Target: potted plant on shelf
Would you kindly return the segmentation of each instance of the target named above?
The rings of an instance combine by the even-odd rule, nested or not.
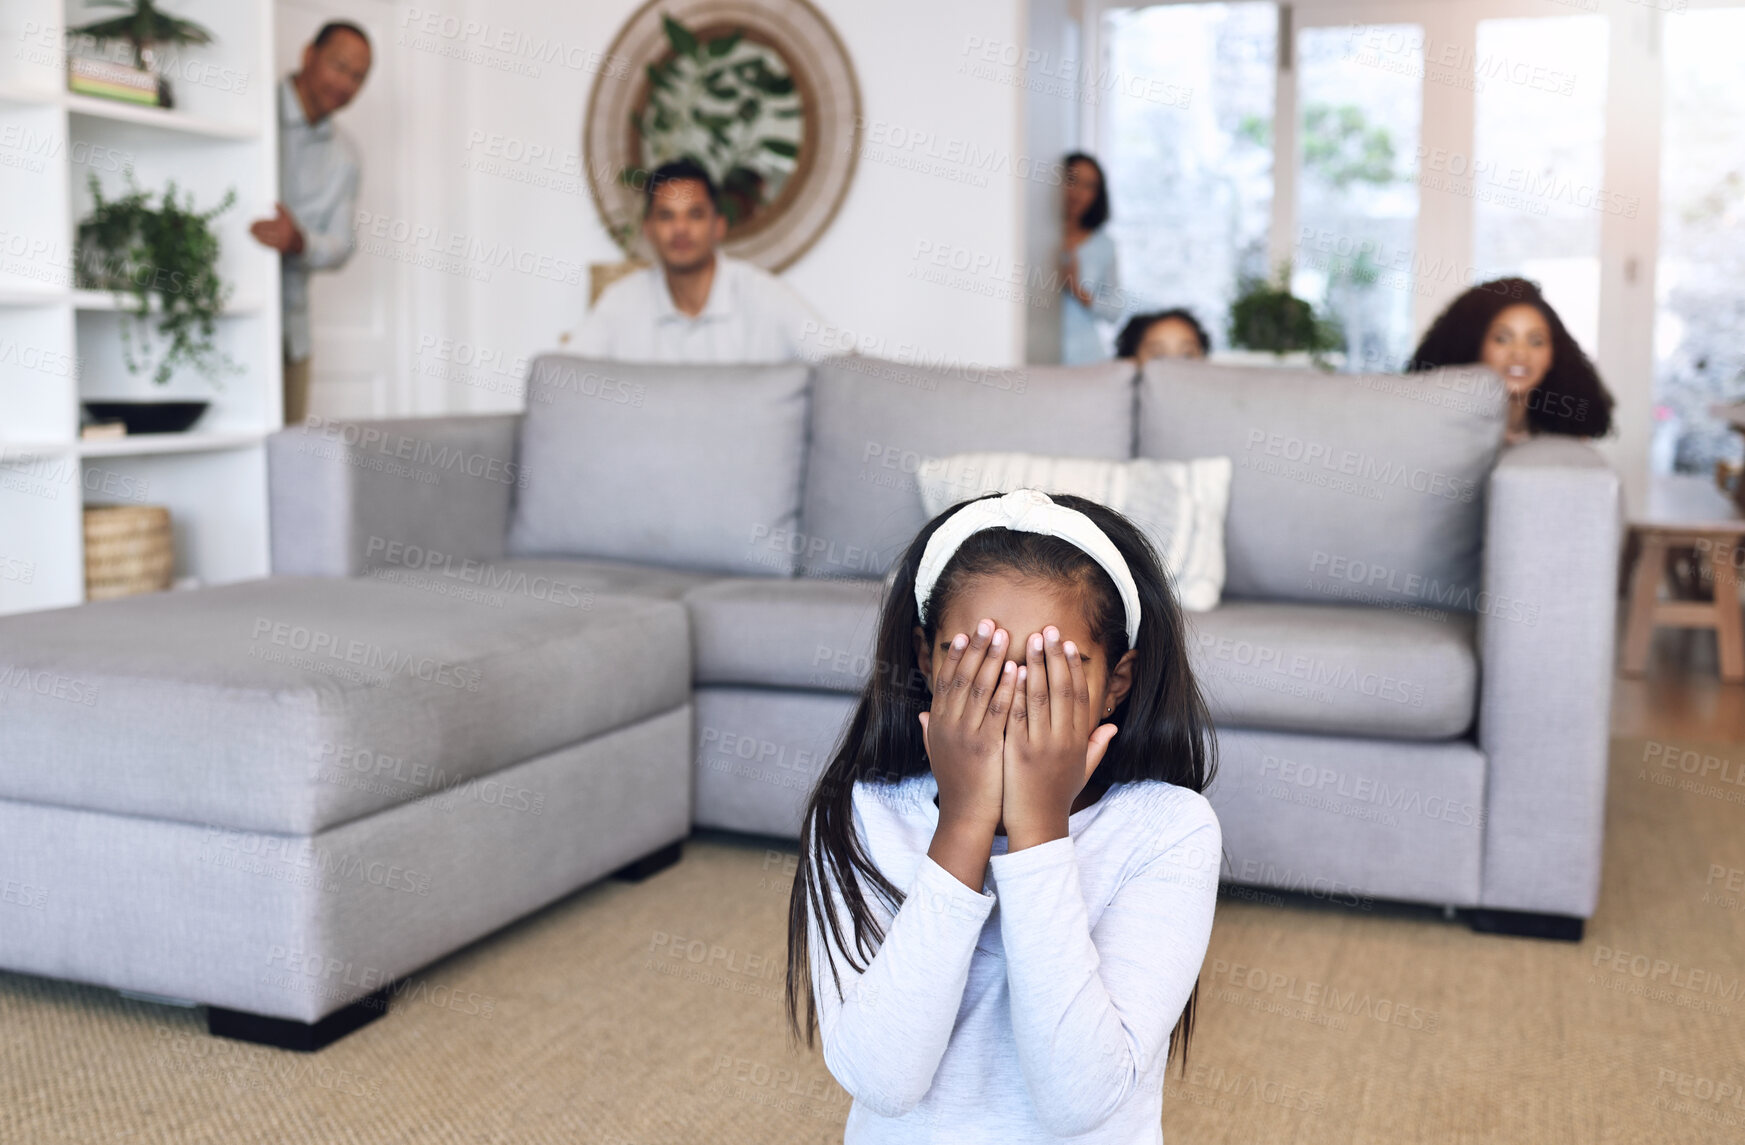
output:
[[[163,13],[152,0],[89,0],[93,6],[132,9],[127,14],[92,22],[70,29],[72,33],[115,46],[125,44],[131,47],[132,66],[118,62],[110,51],[97,57],[69,55],[69,87],[71,91],[172,108],[173,94],[157,45],[205,45],[215,42],[210,32],[199,24]]]
[[[1290,291],[1290,264],[1280,264],[1276,283],[1257,277],[1243,277],[1229,315],[1229,336],[1233,350],[1216,357],[1230,363],[1331,367],[1327,354],[1343,344],[1337,324],[1315,313],[1313,306]]]
[[[122,356],[130,373],[138,374],[150,368],[154,383],[165,384],[179,366],[188,366],[218,385],[223,374],[240,372],[240,367],[216,347],[216,321],[233,290],[216,272],[221,243],[209,224],[236,202],[233,188],[216,207],[196,212],[191,193],[178,202],[174,181],[167,185],[159,202],[138,187],[129,171],[127,192],[117,199],[106,199],[95,173],[88,180],[95,207],[78,228],[77,282],[80,288],[112,291],[132,303],[121,317]],[[162,417],[163,409],[143,410],[141,417]],[[206,402],[199,405],[188,424],[198,417]],[[169,403],[139,403],[160,408]],[[159,431],[171,428],[160,423],[153,427]]]

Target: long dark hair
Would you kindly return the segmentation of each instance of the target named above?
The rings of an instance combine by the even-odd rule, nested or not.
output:
[[[1085,162],[1097,173],[1097,192],[1092,202],[1081,215],[1078,222],[1086,231],[1096,231],[1110,219],[1110,206],[1106,176],[1099,162],[1087,153],[1074,151],[1066,156],[1062,165],[1063,171],[1069,170],[1073,162]]]
[[[1137,315],[1128,321],[1117,337],[1115,358],[1134,358],[1150,329],[1158,323],[1169,320],[1179,320],[1188,325],[1198,341],[1202,354],[1209,354],[1211,350],[1209,335],[1194,315],[1186,308],[1173,308],[1167,310]]]
[[[801,857],[790,900],[786,1009],[793,1036],[813,1046],[817,1019],[810,965],[809,917],[819,918],[821,933],[858,972],[869,962],[884,936],[868,905],[863,886],[869,886],[895,913],[905,897],[871,862],[853,826],[852,793],[856,783],[894,783],[929,771],[918,714],[931,708],[929,685],[915,658],[913,630],[920,625],[930,647],[937,637],[936,625],[955,595],[973,578],[1007,573],[1077,586],[1094,638],[1112,666],[1128,651],[1124,611],[1112,579],[1086,552],[1058,537],[997,528],[974,533],[947,563],[927,602],[928,623],[921,623],[914,595],[917,569],[929,538],[962,504],[944,510],[920,531],[897,566],[878,624],[875,665],[839,747],[810,795],[801,830]],[[1138,528],[1123,515],[1084,498],[1057,493],[1053,502],[1087,515],[1120,551],[1136,581],[1142,617],[1130,691],[1109,718],[1121,727],[1090,782],[1100,789],[1118,782],[1163,781],[1203,793],[1216,769],[1216,746],[1210,716],[1190,669],[1181,611],[1156,554]],[[1197,983],[1169,1040],[1184,1072],[1198,991]],[[851,917],[854,939],[852,950],[827,892],[837,887]]]
[[[1552,362],[1547,374],[1527,397],[1527,423],[1535,433],[1599,438],[1609,432],[1614,401],[1590,359],[1580,348],[1534,282],[1523,278],[1502,278],[1474,286],[1454,300],[1433,322],[1406,366],[1406,372],[1424,372],[1442,367],[1477,363],[1482,360],[1483,342],[1492,323],[1501,312],[1515,305],[1530,305],[1540,312],[1552,335]]]

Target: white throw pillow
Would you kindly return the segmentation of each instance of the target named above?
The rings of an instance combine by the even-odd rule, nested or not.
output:
[[[1096,501],[1126,515],[1145,532],[1174,582],[1180,605],[1190,611],[1208,611],[1218,606],[1225,577],[1224,527],[1233,467],[1228,457],[1204,458],[1184,462],[1143,459],[1123,461],[988,452],[923,459],[916,480],[929,519],[953,504],[989,493],[1029,488],[1072,494]]]

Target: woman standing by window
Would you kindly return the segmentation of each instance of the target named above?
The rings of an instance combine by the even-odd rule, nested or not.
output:
[[[1110,355],[1100,323],[1114,323],[1122,314],[1114,243],[1103,228],[1110,216],[1105,177],[1099,163],[1087,153],[1073,152],[1065,160],[1063,237],[1060,258],[1062,283],[1061,316],[1061,362],[1070,365],[1106,360]]]

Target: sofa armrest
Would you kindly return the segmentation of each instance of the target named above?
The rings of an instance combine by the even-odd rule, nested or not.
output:
[[[275,574],[353,576],[377,566],[414,564],[429,568],[432,553],[460,559],[491,559],[503,556],[514,489],[524,478],[515,456],[519,414],[357,421],[312,417],[306,422],[268,436],[271,566]]]
[[[1604,825],[1621,519],[1619,477],[1589,444],[1569,438],[1541,438],[1504,451],[1489,481],[1478,636],[1481,678],[1477,741],[1487,760],[1486,821],[1480,906],[1590,918],[1598,898]]]

